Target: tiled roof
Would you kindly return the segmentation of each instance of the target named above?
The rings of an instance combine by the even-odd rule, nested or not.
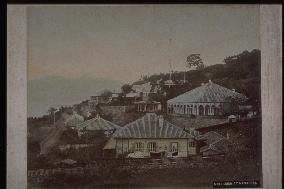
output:
[[[224,153],[227,152],[229,143],[230,143],[226,138],[216,132],[212,131],[209,132],[203,135],[197,137],[196,139],[199,140],[205,140],[205,141],[207,145],[200,148],[200,152],[204,152],[210,150],[212,150],[216,152],[216,154],[220,153]]]
[[[221,86],[210,81],[210,82],[207,83],[201,86],[182,94],[172,99],[168,100],[168,103],[188,102],[225,102],[225,99],[230,96],[238,101],[244,101],[248,98],[242,94],[239,93]]]
[[[83,123],[77,125],[77,128],[80,130],[85,128],[87,130],[110,130],[117,129],[121,128],[121,127],[113,123],[102,118],[98,116],[96,117],[91,119],[83,122]]]
[[[157,115],[153,113],[148,113],[143,116],[143,117],[136,120],[126,125],[119,130],[118,130],[114,133],[113,137],[120,138],[193,138],[191,137],[193,136],[186,132],[181,128],[174,125],[163,119],[162,118],[162,122]]]
[[[151,82],[148,82],[143,84],[137,85],[133,85],[132,88],[134,91],[139,92],[148,92],[148,94],[151,90],[152,86],[150,83]]]
[[[200,152],[204,152],[208,150],[212,150],[216,152],[216,154],[221,153],[226,153],[228,150],[229,141],[224,138],[225,139],[221,139],[211,144],[204,146],[200,148]]]
[[[126,96],[127,97],[139,97],[139,93],[133,92],[129,92],[131,93],[127,93]]]
[[[202,135],[201,135],[196,138],[198,140],[206,140],[204,141],[208,144],[212,144],[220,140],[226,138],[224,137],[220,134],[214,131],[211,131],[206,133]]]
[[[144,101],[143,99],[142,101],[134,102],[134,104],[160,104],[160,102],[150,100],[146,100]]]
[[[159,85],[153,84],[155,85],[151,85],[151,82],[146,82],[148,83],[140,84],[139,85],[137,84],[133,85],[132,88],[135,92],[140,93],[140,92],[149,93],[157,93],[160,89]]]

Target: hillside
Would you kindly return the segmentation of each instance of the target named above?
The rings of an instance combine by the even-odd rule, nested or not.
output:
[[[162,95],[155,96],[154,98],[161,101],[169,99],[195,88],[201,85],[201,83],[205,83],[211,80],[215,83],[219,84],[227,88],[232,89],[234,88],[236,91],[242,93],[248,97],[251,102],[255,105],[260,103],[260,90],[261,72],[260,51],[255,49],[250,52],[244,51],[240,54],[224,58],[224,64],[218,64],[206,67],[201,69],[195,70],[186,71],[185,74],[187,83],[183,84],[185,85],[176,85],[170,88],[162,84],[169,79],[169,73],[165,74],[166,73],[157,74],[146,76],[142,80],[133,82],[133,84],[139,84],[147,82],[155,83],[159,80],[161,80],[162,91],[159,93],[161,94],[166,91],[167,95],[166,99],[163,99]],[[172,79],[176,84],[180,81],[184,79],[184,72],[174,72],[172,75]]]

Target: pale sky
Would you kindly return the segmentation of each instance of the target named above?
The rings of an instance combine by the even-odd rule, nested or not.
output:
[[[240,53],[245,50],[260,49],[259,32],[259,5],[160,5],[80,6],[75,6],[39,6],[29,7],[28,14],[28,76],[29,80],[50,76],[59,76],[75,78],[79,77],[108,78],[124,82],[132,82],[140,78],[141,74],[164,73],[170,70],[169,61],[171,60],[174,71],[180,71],[185,69],[185,62],[188,55],[198,52],[206,65],[221,64],[225,57]]]

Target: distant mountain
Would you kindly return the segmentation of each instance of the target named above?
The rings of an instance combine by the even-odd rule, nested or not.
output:
[[[90,78],[86,77],[76,78],[54,77],[46,77],[39,79],[28,81],[28,116],[34,116],[36,117],[44,115],[50,107],[58,107],[62,105],[70,105],[78,103],[89,98],[90,96],[98,94],[101,90],[107,89],[111,91],[115,90],[116,92],[120,91],[121,83],[110,79],[100,78]]]

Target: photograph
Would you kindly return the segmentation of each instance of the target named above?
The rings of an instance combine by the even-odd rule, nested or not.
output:
[[[63,189],[124,188],[129,189],[198,188],[203,189],[212,188],[240,187],[255,188],[263,186],[262,141],[261,54],[260,5],[160,5],[124,5],[31,5],[26,8],[27,26],[27,183],[29,189]]]

